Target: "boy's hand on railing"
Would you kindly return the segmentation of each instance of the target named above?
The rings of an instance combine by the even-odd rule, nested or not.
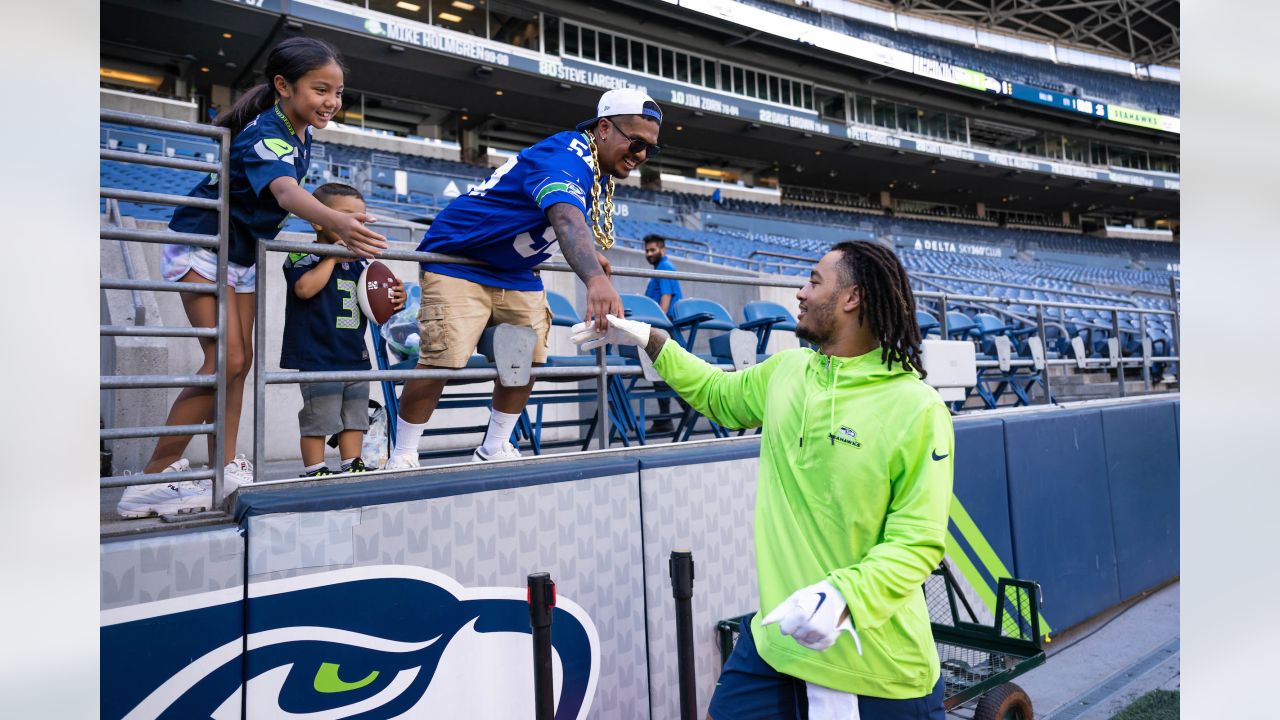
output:
[[[605,316],[609,327],[604,331],[597,330],[592,322],[586,321],[574,325],[571,329],[570,340],[576,344],[583,350],[591,350],[608,344],[629,345],[644,348],[649,342],[651,326],[643,322],[628,320],[610,314]]]
[[[391,290],[391,298],[394,304],[394,312],[400,312],[405,306],[407,297],[403,283],[399,278],[396,278],[395,283]]]

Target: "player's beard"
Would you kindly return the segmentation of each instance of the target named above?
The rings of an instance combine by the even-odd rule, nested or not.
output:
[[[798,338],[822,348],[831,338],[833,333],[834,314],[837,298],[834,296],[825,303],[814,305],[807,304],[804,318],[797,326],[795,333]]]

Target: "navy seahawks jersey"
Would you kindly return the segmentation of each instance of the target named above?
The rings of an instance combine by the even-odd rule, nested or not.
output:
[[[289,213],[280,206],[267,186],[278,177],[292,177],[301,185],[309,167],[312,127],[306,126],[306,143],[300,143],[290,122],[277,105],[259,114],[233,139],[230,150],[230,201],[231,207],[229,260],[238,265],[249,267],[255,264],[257,239],[274,239],[287,219]],[[175,231],[214,235],[218,233],[218,211],[178,206],[169,225]],[[217,199],[219,192],[217,173],[209,173],[188,195],[193,197]]]
[[[551,256],[556,238],[545,211],[556,203],[569,203],[586,214],[590,203],[590,190],[594,175],[586,136],[581,132],[567,131],[556,134],[525,149],[497,170],[484,182],[451,202],[433,221],[418,250],[459,256],[485,261],[489,267],[431,263],[422,263],[422,270],[464,279],[491,287],[519,290],[542,290],[542,281],[531,268],[547,260]]]
[[[371,368],[365,341],[366,320],[360,309],[356,294],[359,277],[365,265],[364,261],[339,262],[335,265],[328,282],[317,294],[307,299],[299,298],[294,291],[295,285],[304,274],[317,266],[322,258],[312,254],[290,253],[283,266],[287,286],[284,330],[280,366],[288,369],[307,370],[355,370]]]

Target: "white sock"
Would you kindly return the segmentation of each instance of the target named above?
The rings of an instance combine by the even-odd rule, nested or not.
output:
[[[309,466],[304,467],[304,472],[310,473],[311,472],[319,469],[325,466],[325,462],[321,462],[316,464]]]
[[[491,414],[485,438],[481,448],[486,453],[493,453],[502,450],[504,442],[509,440],[515,425],[521,415],[501,412],[491,408]]]
[[[419,452],[419,445],[423,431],[426,427],[426,423],[419,424],[409,423],[405,419],[397,417],[396,444],[391,456],[411,456],[417,459]]]

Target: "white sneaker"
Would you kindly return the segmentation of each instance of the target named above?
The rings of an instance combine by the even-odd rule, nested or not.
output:
[[[208,481],[185,481],[175,483],[135,486],[128,486],[117,505],[117,513],[124,518],[140,518],[155,515],[188,514],[208,510],[211,506],[211,493]],[[160,472],[177,472],[189,470],[189,461],[182,457]]]
[[[521,458],[521,452],[509,441],[505,441],[501,449],[492,453],[487,453],[483,450],[483,446],[477,448],[473,454],[472,462],[485,462],[489,461],[517,459]]]
[[[401,455],[397,455],[393,454],[382,468],[384,470],[395,470],[410,469],[420,467],[420,463],[416,454],[412,455],[407,454]]]
[[[235,459],[225,465],[223,473],[224,487],[224,494],[230,494],[243,485],[252,484],[254,480],[251,463],[242,455],[238,455]]]

